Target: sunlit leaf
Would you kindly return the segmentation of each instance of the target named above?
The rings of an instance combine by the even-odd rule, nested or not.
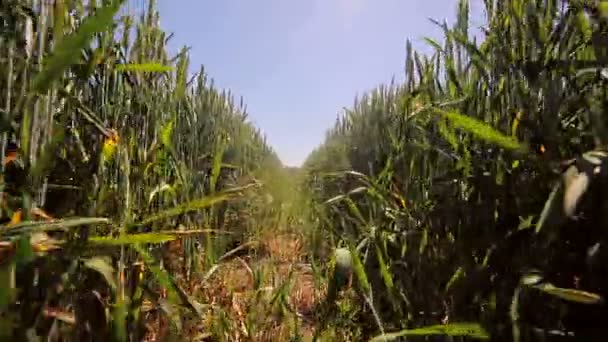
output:
[[[240,195],[242,191],[252,187],[253,186],[243,186],[201,198],[200,199],[185,203],[171,209],[165,210],[152,215],[146,218],[136,225],[140,226],[145,225],[161,220],[176,216],[188,212],[200,210],[231,199]]]
[[[5,235],[22,234],[27,232],[57,230],[66,230],[70,228],[86,225],[111,224],[110,220],[106,218],[101,218],[92,217],[88,218],[77,218],[57,219],[49,221],[28,221],[13,225],[9,227],[0,227],[0,236]]]
[[[463,268],[462,267],[458,267],[448,282],[445,287],[445,291],[447,292],[458,280],[464,277],[465,273]]]
[[[117,287],[116,281],[114,275],[114,269],[109,258],[99,257],[93,257],[95,258],[85,259],[84,262],[84,266],[100,273],[104,278],[109,285],[115,290]]]
[[[536,223],[536,227],[535,232],[537,233],[541,231],[544,227],[548,225],[552,226],[562,221],[563,217],[562,201],[563,197],[563,187],[561,181],[555,185],[546,202],[540,215],[538,222]]]
[[[347,195],[338,195],[334,197],[333,197],[328,200],[323,203],[325,204],[331,204],[339,201],[345,198],[346,198]]]
[[[393,333],[387,333],[383,335],[377,336],[371,339],[370,342],[392,341],[407,336],[427,336],[436,335],[459,336],[464,336],[479,339],[489,339],[490,337],[488,333],[477,323],[451,323],[453,324],[441,325],[436,325],[413,329],[408,329]]]
[[[148,199],[148,203],[150,204],[154,200],[156,196],[162,193],[167,192],[173,196],[177,193],[175,191],[176,185],[172,185],[164,183],[162,183],[154,188],[151,192]]]
[[[533,287],[550,295],[569,301],[584,304],[600,304],[604,302],[603,297],[597,294],[580,290],[575,289],[561,288],[555,286],[551,284],[546,283],[544,284],[537,285]]]
[[[530,215],[524,219],[522,218],[520,218],[520,222],[517,228],[517,230],[524,230],[533,227],[533,223],[534,216]]]
[[[419,247],[419,254],[423,254],[427,246],[428,242],[428,231],[427,229],[423,229],[422,232],[422,236],[420,240]]]
[[[533,285],[539,284],[542,280],[543,279],[541,275],[533,273],[531,274],[526,275],[521,279],[521,283],[528,286]]]
[[[384,283],[389,291],[391,291],[394,287],[393,277],[389,270],[388,266],[385,261],[383,255],[382,257],[382,252],[378,246],[376,249],[376,253],[378,260],[378,261],[380,268],[380,273],[384,282]]]
[[[526,146],[513,137],[512,136],[504,135],[487,124],[471,117],[461,114],[455,111],[446,111],[438,109],[435,109],[436,112],[450,120],[453,125],[470,133],[480,139],[497,145],[507,149],[516,150],[527,150]]]
[[[172,152],[174,152],[173,147],[172,139],[175,126],[173,121],[171,120],[164,124],[160,132],[162,144]]]
[[[126,234],[116,237],[109,237],[105,236],[95,237],[90,237],[89,241],[100,244],[109,245],[113,245],[117,246],[122,245],[145,244],[158,244],[167,242],[175,240],[177,237],[171,234],[161,233],[140,233],[136,234]]]
[[[142,63],[140,64],[119,64],[115,66],[115,70],[122,72],[137,72],[154,73],[169,72],[175,70],[175,68],[170,66],[163,65],[158,63]]]
[[[365,269],[358,252],[356,250],[350,249],[349,252],[350,252],[352,267],[354,274],[359,285],[364,294],[368,294],[371,290],[371,286],[368,279]],[[341,253],[345,256],[346,256],[346,253]],[[338,257],[338,255],[335,256]]]

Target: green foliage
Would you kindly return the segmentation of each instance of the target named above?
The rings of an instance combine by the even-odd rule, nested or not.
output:
[[[386,84],[365,94],[339,116],[323,142],[298,170],[284,167],[261,133],[248,122],[245,108],[227,91],[216,89],[203,68],[191,78],[188,48],[171,57],[166,46],[169,37],[160,27],[154,0],[138,19],[130,14],[116,18],[122,1],[9,1],[0,5],[0,21],[6,25],[0,34],[0,144],[3,155],[0,212],[0,335],[18,340],[67,339],[143,340],[151,310],[164,317],[173,327],[164,339],[186,340],[190,318],[198,325],[212,311],[212,322],[203,335],[220,339],[263,338],[279,319],[298,335],[302,313],[294,312],[290,298],[296,272],[290,267],[286,280],[272,282],[273,292],[266,296],[262,285],[268,274],[237,257],[254,245],[250,239],[263,231],[305,227],[315,282],[329,281],[325,301],[338,311],[320,319],[316,337],[386,340],[404,337],[438,335],[497,340],[544,339],[553,333],[578,340],[603,339],[607,289],[606,216],[608,173],[608,141],[606,77],[606,5],[596,2],[544,0],[484,0],[486,16],[480,41],[470,36],[469,2],[459,1],[454,25],[434,21],[445,35],[443,41],[425,38],[435,53],[425,56],[406,44],[405,82]],[[226,307],[199,304],[188,284],[206,287],[229,259],[240,260],[254,282],[251,302],[241,321],[230,321]],[[333,275],[321,266],[335,252]],[[348,298],[350,279],[357,298]]]
[[[49,335],[52,340],[101,338],[105,340],[138,341],[145,337],[146,303],[166,314],[176,327],[184,327],[170,338],[188,338],[185,322],[192,318],[201,319],[200,305],[181,288],[215,265],[206,263],[205,254],[224,253],[251,236],[252,223],[244,214],[254,210],[270,190],[259,186],[251,177],[259,172],[263,161],[277,157],[261,133],[247,121],[246,109],[229,92],[217,89],[202,69],[190,79],[189,56],[185,48],[174,58],[167,49],[168,35],[160,28],[154,0],[141,15],[120,12],[123,1],[11,1],[0,6],[0,22],[9,25],[0,32],[0,105],[3,123],[0,138],[3,157],[9,153],[6,147],[14,144],[15,159],[3,165],[0,242],[0,314],[3,322],[0,333],[21,340]],[[269,171],[281,173],[281,163],[262,166]],[[49,305],[61,313],[51,316],[46,313]]]
[[[502,147],[509,149],[523,149],[523,147],[516,139],[502,134],[494,129],[490,126],[480,121],[461,114],[456,112],[450,112],[438,110],[437,112],[451,121],[455,126],[460,128],[467,132],[472,134],[479,138]]]
[[[164,233],[140,233],[138,234],[125,234],[115,238],[106,236],[96,237],[92,237],[88,240],[95,243],[107,245],[113,245],[118,246],[122,245],[145,244],[158,244],[168,242],[177,239],[177,237],[173,235]]]
[[[95,34],[106,31],[114,22],[114,17],[122,5],[123,1],[111,1],[109,5],[101,7],[93,14],[84,19],[76,31],[69,35],[62,37],[53,50],[52,54],[45,62],[45,66],[36,76],[33,81],[33,89],[42,94],[51,87],[51,83],[61,77],[64,72],[72,65],[76,63],[81,55],[81,51],[89,46]]]
[[[309,194],[309,219],[326,241],[342,241],[356,246],[372,296],[364,296],[359,304],[366,309],[360,320],[364,336],[378,335],[378,330],[411,332],[411,328],[437,323],[437,329],[449,327],[451,322],[477,322],[493,340],[540,339],[555,333],[576,339],[601,340],[601,318],[607,311],[603,300],[608,284],[598,273],[607,259],[600,246],[607,236],[604,230],[606,197],[600,190],[607,180],[605,170],[606,126],[602,113],[606,111],[606,82],[599,70],[605,67],[606,19],[599,16],[599,3],[568,1],[567,5],[555,0],[484,1],[486,20],[478,37],[470,37],[469,2],[460,0],[453,25],[435,21],[444,33],[444,40],[425,39],[435,52],[425,56],[406,44],[405,81],[381,86],[356,99],[354,106],[344,111],[327,134],[325,142],[312,152],[303,166],[305,175],[301,187]],[[542,274],[543,284],[521,286],[519,278],[533,268]],[[593,312],[584,309],[580,303],[595,303]],[[324,248],[338,248],[338,243],[327,243]],[[383,322],[381,328],[368,322]]]

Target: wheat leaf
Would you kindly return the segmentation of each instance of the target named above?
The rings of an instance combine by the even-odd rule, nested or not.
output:
[[[114,17],[123,3],[123,0],[114,0],[108,5],[100,8],[96,10],[95,14],[86,17],[75,32],[65,37],[60,41],[56,45],[51,56],[49,57],[40,73],[37,74],[33,81],[33,90],[39,93],[44,93],[51,86],[52,82],[59,78],[72,65],[77,63],[83,49],[87,47],[95,35],[108,29],[113,23]]]
[[[518,150],[522,151],[527,150],[526,146],[513,137],[504,134],[496,130],[487,124],[471,117],[461,114],[455,111],[446,111],[438,109],[435,109],[436,112],[445,117],[452,122],[453,125],[471,134],[479,139],[492,143],[504,148],[512,150]]]
[[[489,339],[489,334],[477,323],[451,323],[453,324],[441,325],[436,325],[412,329],[408,329],[397,332],[380,335],[371,339],[370,342],[390,341],[407,336],[425,336],[436,335],[459,336],[463,336],[480,339]]]
[[[152,73],[156,73],[169,72],[174,70],[174,68],[170,66],[163,65],[158,63],[143,63],[139,64],[119,64],[115,66],[115,70],[122,72],[137,72]]]
[[[116,290],[117,286],[114,275],[114,269],[111,264],[111,260],[109,258],[97,257],[92,258],[84,260],[84,265],[89,268],[98,272],[103,276],[106,281],[112,288],[112,289]]]

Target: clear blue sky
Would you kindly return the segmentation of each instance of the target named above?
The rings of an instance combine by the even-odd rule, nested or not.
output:
[[[183,45],[191,46],[191,68],[196,72],[202,63],[218,87],[231,89],[236,96],[243,96],[252,122],[266,134],[269,141],[285,165],[296,166],[302,163],[313,148],[322,143],[326,130],[331,127],[342,108],[351,106],[355,96],[383,83],[388,83],[393,76],[400,81],[403,77],[406,38],[411,38],[416,47],[424,47],[423,36],[440,37],[440,30],[428,18],[455,20],[457,0],[158,0],[162,28],[175,34],[170,44],[171,50],[176,51]],[[470,0],[475,14],[471,19],[474,25],[481,25],[481,0]]]

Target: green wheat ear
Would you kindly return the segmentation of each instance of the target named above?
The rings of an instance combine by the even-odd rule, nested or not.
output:
[[[328,304],[333,304],[337,297],[338,292],[347,286],[350,277],[353,269],[351,252],[345,248],[337,248],[334,253],[335,265],[332,277],[330,281],[325,302]]]

